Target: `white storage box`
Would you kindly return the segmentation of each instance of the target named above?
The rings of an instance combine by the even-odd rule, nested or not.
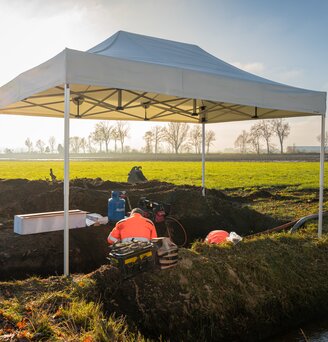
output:
[[[55,231],[64,229],[64,211],[58,211],[54,212],[46,212],[40,213],[19,215],[15,215],[14,220],[14,232],[21,235],[41,233]],[[87,212],[79,210],[69,210],[69,228],[80,228],[86,226],[86,216]]]

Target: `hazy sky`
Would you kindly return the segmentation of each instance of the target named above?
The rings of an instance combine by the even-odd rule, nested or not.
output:
[[[52,57],[67,47],[79,50],[86,50],[104,40],[119,30],[123,30],[168,39],[196,44],[210,53],[223,60],[245,70],[276,81],[299,87],[318,90],[328,91],[328,1],[322,0],[137,0],[0,0],[0,50],[1,54],[0,75],[0,85],[4,84],[22,72],[39,64]],[[47,141],[49,136],[54,135],[59,143],[63,140],[63,119],[34,118],[0,115],[0,149],[24,147],[25,138],[29,137],[35,142],[38,138]],[[320,131],[320,117],[290,119],[291,133],[287,143],[291,145],[318,145],[316,138]],[[216,132],[217,141],[214,148],[222,150],[226,147],[232,147],[236,138],[241,131],[250,127],[253,121],[207,125]],[[131,123],[130,140],[126,143],[131,146],[142,146],[142,133],[156,123]],[[88,136],[97,121],[91,120],[71,120],[71,135]]]

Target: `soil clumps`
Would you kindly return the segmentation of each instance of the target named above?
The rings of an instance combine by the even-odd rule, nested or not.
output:
[[[182,223],[186,230],[189,244],[196,239],[204,239],[210,230],[219,229],[233,231],[242,236],[272,228],[282,223],[268,216],[259,213],[244,206],[239,202],[220,191],[213,189],[208,189],[204,198],[199,187],[185,185],[179,186],[170,183],[151,181],[139,184],[132,184],[107,181],[97,179],[75,179],[70,182],[70,209],[78,209],[101,214],[107,217],[107,203],[112,190],[127,191],[132,207],[137,206],[140,197],[171,204],[171,215],[177,218]],[[13,221],[14,215],[63,210],[63,182],[54,183],[47,181],[31,181],[23,179],[0,179],[0,280],[15,278],[22,278],[32,275],[48,275],[61,274],[63,266],[63,231],[29,235],[19,235],[13,233]],[[70,230],[70,266],[71,272],[87,273],[106,263],[106,256],[108,252],[106,238],[111,228],[106,226],[76,229]]]

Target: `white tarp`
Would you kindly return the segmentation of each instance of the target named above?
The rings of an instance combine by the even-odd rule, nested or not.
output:
[[[228,64],[209,54],[197,46],[119,31],[113,36],[86,52],[66,49],[53,58],[38,66],[23,73],[10,82],[0,88],[0,114],[40,115],[54,117],[63,117],[64,103],[63,91],[65,82],[70,84],[71,98],[81,96],[84,102],[79,105],[71,105],[71,117],[95,119],[169,121],[198,123],[204,119],[207,123],[246,120],[253,118],[268,118],[291,117],[324,114],[326,110],[326,93],[302,89],[281,84],[248,73]]]

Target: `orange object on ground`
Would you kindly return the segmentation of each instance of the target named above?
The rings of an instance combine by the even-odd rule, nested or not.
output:
[[[214,230],[209,233],[205,239],[205,242],[216,244],[218,244],[226,242],[227,237],[229,237],[229,233],[223,230]]]
[[[153,238],[157,238],[157,233],[154,225],[152,221],[148,219],[143,217],[140,213],[135,213],[128,218],[119,221],[109,235],[107,239],[109,244],[113,244],[118,241],[122,242],[126,242],[130,241],[134,238],[140,241],[149,241]]]

